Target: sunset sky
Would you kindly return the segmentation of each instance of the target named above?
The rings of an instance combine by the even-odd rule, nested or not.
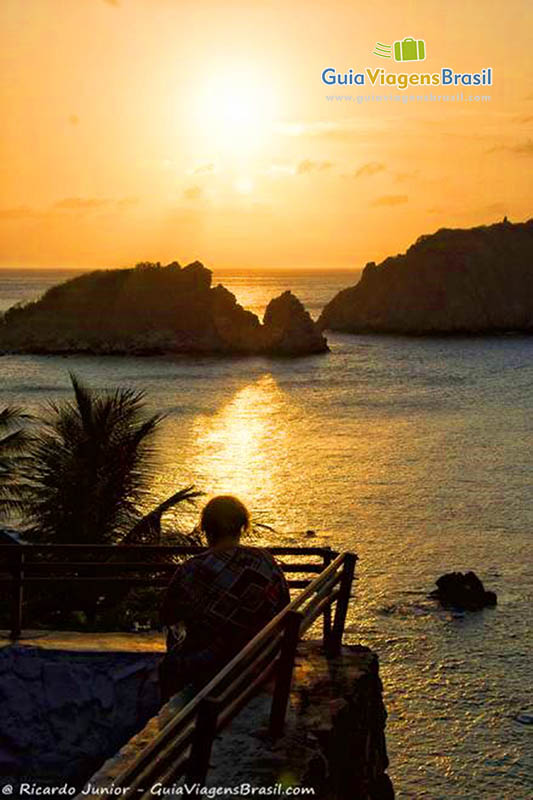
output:
[[[298,1],[164,0],[1,0],[0,92],[2,105],[0,207],[0,264],[5,267],[78,267],[125,266],[142,259],[187,262],[197,258],[213,268],[354,268],[404,250],[418,236],[444,226],[463,227],[496,221],[506,214],[515,222],[532,216],[533,102],[530,0],[400,2],[375,0],[371,3]],[[492,66],[494,86],[481,90],[491,95],[490,103],[422,104],[327,102],[327,94],[399,94],[399,90],[368,87],[325,87],[320,78],[325,66],[342,71],[382,67],[392,71],[476,71]],[[408,36],[426,40],[427,61],[405,65],[385,61],[371,54],[376,41],[388,43]],[[433,94],[455,94],[455,89],[436,87]],[[465,96],[479,91],[462,87]]]

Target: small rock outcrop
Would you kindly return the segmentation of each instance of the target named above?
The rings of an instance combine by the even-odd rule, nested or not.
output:
[[[465,574],[458,572],[447,573],[441,576],[436,582],[438,588],[431,593],[443,606],[452,606],[474,611],[489,606],[495,606],[497,602],[497,594],[491,591],[486,591],[482,582],[472,570]]]
[[[300,355],[325,352],[328,348],[326,340],[298,298],[288,290],[269,302],[264,317],[264,323],[265,351],[281,355]]]
[[[353,333],[390,333],[420,335],[459,334],[481,334],[515,332],[533,333],[533,219],[526,222],[514,224],[506,220],[497,224],[469,229],[442,229],[431,235],[422,236],[403,254],[387,258],[377,266],[373,261],[367,264],[358,284],[339,293],[325,306],[319,320],[320,328]]]
[[[263,326],[256,315],[239,306],[234,295],[222,286],[212,287],[212,273],[198,261],[181,268],[177,261],[165,266],[142,262],[135,269],[104,270],[82,275],[51,288],[37,301],[10,308],[0,320],[0,351],[35,353],[72,353],[149,355],[167,352],[185,354],[262,354],[295,356],[324,352],[328,349],[326,341],[298,299],[288,292],[270,302]]]

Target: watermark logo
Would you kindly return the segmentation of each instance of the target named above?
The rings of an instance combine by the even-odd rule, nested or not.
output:
[[[424,61],[426,57],[426,47],[425,40],[421,39],[417,40],[411,37],[405,37],[404,39],[395,41],[393,45],[389,45],[377,42],[373,51],[373,54],[381,58],[389,59],[393,57],[396,62],[413,61]]]
[[[389,44],[377,41],[372,54],[383,59],[388,59],[392,69],[378,66],[359,68],[351,66],[347,71],[342,72],[333,67],[326,67],[321,74],[322,83],[328,86],[341,85],[383,87],[394,87],[404,91],[410,87],[437,86],[459,87],[466,86],[492,86],[493,82],[492,67],[484,67],[477,72],[459,72],[450,67],[441,67],[439,71],[427,72],[409,71],[411,72],[396,71],[392,63],[419,62],[425,61],[427,56],[426,40],[406,37]]]

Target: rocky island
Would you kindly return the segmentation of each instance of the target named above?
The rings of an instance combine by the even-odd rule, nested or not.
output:
[[[262,325],[257,316],[238,304],[234,295],[221,285],[212,288],[212,273],[199,262],[194,262],[182,268],[177,261],[166,266],[144,262],[131,269],[102,270],[85,274],[52,287],[37,301],[10,308],[0,320],[0,351],[23,353],[71,353],[148,355],[166,353],[193,354],[258,354],[298,356],[328,351],[326,340],[299,300],[289,290],[272,300],[267,307]]]
[[[422,236],[403,254],[387,258],[377,266],[373,261],[367,264],[358,284],[340,292],[325,306],[318,323],[322,329],[354,333],[391,333],[417,335],[462,334],[483,334],[513,332],[533,333],[533,220],[514,224],[504,219],[502,223],[468,229],[441,229],[431,235]]]

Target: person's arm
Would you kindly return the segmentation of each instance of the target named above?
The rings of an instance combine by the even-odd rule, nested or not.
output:
[[[290,603],[290,594],[289,587],[280,563],[269,554],[268,554],[273,568],[272,585],[277,596],[275,602],[276,613],[278,613],[286,606]]]
[[[182,584],[185,572],[185,565],[181,565],[177,569],[172,578],[171,582],[167,588],[160,607],[160,621],[162,625],[169,626],[183,620],[185,613],[185,599]]]
[[[288,584],[284,574],[280,569],[280,609],[284,608],[284,607],[290,603],[290,592]]]

